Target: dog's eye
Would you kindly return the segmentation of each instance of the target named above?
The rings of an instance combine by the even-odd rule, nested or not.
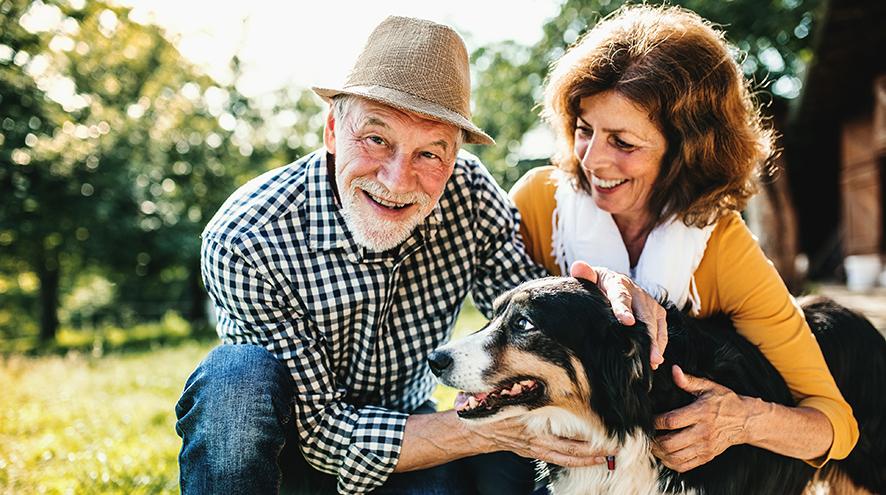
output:
[[[535,328],[534,324],[528,319],[524,317],[519,317],[514,321],[513,326],[516,330],[522,331],[526,331],[531,330]]]

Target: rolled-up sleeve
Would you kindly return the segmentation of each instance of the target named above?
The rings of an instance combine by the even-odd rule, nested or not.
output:
[[[290,371],[295,394],[294,409],[301,450],[306,460],[316,469],[337,476],[339,493],[362,493],[370,491],[385,482],[398,462],[407,415],[402,413],[372,406],[358,408],[344,402],[345,391],[336,385],[326,345],[316,326],[298,305],[292,302],[294,297],[258,268],[262,265],[242,242],[225,242],[212,236],[204,236],[201,254],[201,268],[205,286],[217,310],[219,335],[226,343],[262,345],[286,365]]]

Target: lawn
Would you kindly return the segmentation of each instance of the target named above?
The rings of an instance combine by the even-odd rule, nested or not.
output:
[[[113,352],[97,358],[91,352],[69,352],[65,355],[30,357],[15,355],[0,358],[0,389],[4,393],[0,404],[0,494],[41,493],[102,494],[178,493],[177,456],[181,441],[174,431],[174,405],[189,373],[215,343],[202,341],[133,352]],[[472,306],[466,305],[457,325],[456,334],[479,328],[485,320]],[[451,407],[455,391],[441,387],[435,394],[444,410]]]

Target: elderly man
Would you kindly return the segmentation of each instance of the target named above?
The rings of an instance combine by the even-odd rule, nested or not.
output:
[[[222,345],[213,350],[190,377],[176,409],[183,446],[180,457],[183,493],[266,493],[278,490],[281,478],[306,492],[459,493],[466,489],[454,460],[502,451],[570,466],[599,464],[604,460],[585,443],[556,437],[528,438],[509,420],[474,427],[458,420],[453,411],[435,413],[430,397],[436,383],[423,360],[436,347],[447,341],[463,299],[470,293],[481,310],[489,316],[493,297],[525,280],[545,275],[524,253],[516,212],[477,158],[459,151],[462,142],[492,144],[492,139],[470,121],[468,55],[460,37],[449,27],[418,19],[390,17],[375,28],[342,89],[313,88],[333,105],[325,123],[324,149],[256,178],[233,194],[203,231],[202,264],[205,285],[217,308]],[[500,454],[486,462],[483,476],[499,494],[532,490],[531,465],[512,462],[517,456]],[[604,286],[628,319],[632,284],[610,274]]]

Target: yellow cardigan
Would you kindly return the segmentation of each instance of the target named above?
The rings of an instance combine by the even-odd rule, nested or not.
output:
[[[831,458],[842,459],[848,455],[858,439],[858,427],[850,407],[837,387],[827,367],[820,349],[799,308],[772,264],[766,257],[737,212],[720,219],[709,240],[703,257],[694,274],[695,283],[701,302],[701,318],[719,313],[729,315],[738,332],[758,347],[781,374],[798,404],[817,409],[827,416],[833,428],[834,436],[832,446],[825,456],[808,462],[818,468]],[[509,193],[522,215],[521,232],[529,255],[552,274],[559,275],[560,271],[552,254],[552,238],[556,183],[553,174],[556,168],[548,166],[533,169],[520,179]]]

